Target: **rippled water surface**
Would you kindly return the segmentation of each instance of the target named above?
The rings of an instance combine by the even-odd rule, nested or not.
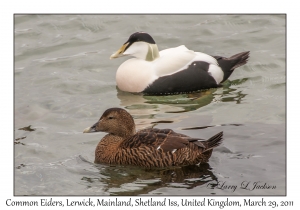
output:
[[[284,15],[15,15],[14,20],[15,63],[14,67],[15,103],[14,195],[286,195],[286,150],[285,99],[286,79],[285,30],[286,24]],[[116,89],[115,74],[118,66],[128,58],[109,59],[110,55],[114,52],[136,31],[145,31],[151,34],[161,50],[172,47],[184,45],[190,49],[213,55],[230,56],[243,51],[251,51],[249,63],[237,69],[223,87],[191,94],[167,96],[144,96],[121,92]],[[152,125],[158,128],[170,128],[193,137],[208,138],[220,131],[224,131],[224,143],[215,149],[209,163],[198,166],[170,169],[150,170],[134,167],[113,167],[93,164],[95,147],[105,133],[83,134],[83,130],[97,121],[103,112],[109,107],[123,107],[132,114],[139,130]]]

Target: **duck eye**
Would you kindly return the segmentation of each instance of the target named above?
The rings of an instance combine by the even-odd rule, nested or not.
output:
[[[111,116],[109,117],[107,118],[109,119],[113,119],[113,117]]]

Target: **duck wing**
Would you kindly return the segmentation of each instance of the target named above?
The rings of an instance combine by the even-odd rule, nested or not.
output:
[[[193,51],[188,49],[183,45],[181,46],[160,51],[160,58],[155,60],[154,62],[153,62],[156,75],[156,76],[160,77],[168,75],[171,75],[181,71],[187,69],[189,65],[191,65],[193,62],[198,61],[204,62],[208,64],[212,64],[218,66],[217,60],[213,57],[209,55],[202,53]]]
[[[200,142],[204,139],[196,138],[192,138],[183,134],[181,134],[177,133],[170,129],[147,129],[138,132],[133,136],[123,141],[120,147],[125,149],[126,148],[137,148],[142,146],[151,147],[152,147],[158,150],[160,149],[164,152],[173,152],[177,150],[188,146],[190,141],[194,143],[199,147],[206,149],[206,144]]]

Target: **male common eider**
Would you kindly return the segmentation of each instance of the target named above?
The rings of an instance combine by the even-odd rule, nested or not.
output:
[[[249,56],[249,51],[239,53],[228,58],[217,56],[212,56],[199,52],[195,52],[186,48],[184,45],[159,51],[154,39],[148,34],[144,32],[136,32],[130,36],[128,40],[124,44],[117,52],[111,55],[111,59],[127,55],[130,55],[134,57],[121,64],[116,73],[116,80],[118,88],[123,91],[135,93],[143,93],[152,95],[184,93],[196,91],[203,89],[216,88],[231,75],[234,69],[247,63]]]
[[[98,122],[91,127],[87,128],[82,132],[87,133],[103,131],[107,133],[98,144],[95,151],[95,163],[101,163],[117,165],[134,165],[148,168],[193,165],[203,162],[208,162],[214,148],[221,144],[223,135],[223,131],[219,133],[207,140],[205,140],[198,138],[194,138],[181,134],[177,133],[170,129],[158,129],[154,128],[146,129],[136,132],[134,120],[128,112],[120,108],[110,108],[104,112]]]

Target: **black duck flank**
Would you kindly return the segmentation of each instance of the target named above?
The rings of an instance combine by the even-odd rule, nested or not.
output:
[[[214,148],[218,146],[222,143],[223,135],[223,131],[217,134],[205,141],[199,138],[194,138],[181,134],[177,133],[170,129],[160,129],[152,128],[141,130],[137,132],[135,130],[135,124],[133,118],[126,110],[119,108],[110,108],[104,112],[98,122],[91,127],[85,129],[83,133],[97,132],[101,131],[107,133],[98,144],[95,151],[95,163],[101,163],[117,165],[134,165],[148,168],[193,165],[203,162],[208,162]]]

